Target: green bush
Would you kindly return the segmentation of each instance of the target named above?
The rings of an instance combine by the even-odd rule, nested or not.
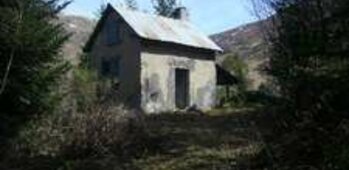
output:
[[[226,87],[219,87],[217,92],[219,100],[221,101],[221,105],[225,107],[244,107],[246,104],[246,95],[248,84],[247,77],[248,71],[248,67],[246,63],[236,55],[232,54],[228,54],[222,57],[226,58],[225,59],[222,63],[223,68],[224,68],[237,78],[238,82],[237,84],[233,86],[228,88]]]
[[[74,100],[71,102],[76,104],[76,108],[78,112],[82,112],[86,111],[83,109],[89,108],[88,106],[92,105],[98,102],[99,98],[98,97],[97,90],[98,86],[100,83],[95,72],[89,69],[81,67],[80,67],[73,69],[73,78],[72,82],[71,89],[69,92],[70,100]]]
[[[247,76],[248,72],[249,72],[247,64],[237,55],[235,54],[228,54],[222,57],[226,58],[225,59],[222,64],[223,68],[224,68],[229,71],[238,79],[238,83],[237,86],[240,91],[242,91],[246,90],[248,85]]]

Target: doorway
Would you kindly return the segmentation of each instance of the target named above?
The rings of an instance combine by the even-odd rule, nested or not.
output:
[[[179,109],[184,109],[188,107],[190,99],[189,98],[189,89],[190,85],[189,78],[189,70],[183,69],[176,69],[175,72],[175,95],[176,107]]]

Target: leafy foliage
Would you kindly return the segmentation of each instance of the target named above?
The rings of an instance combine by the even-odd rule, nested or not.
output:
[[[92,70],[85,68],[75,68],[73,71],[73,80],[72,89],[70,92],[73,102],[77,105],[75,106],[78,112],[88,111],[83,109],[98,102],[97,89],[99,83],[98,82],[97,75]]]
[[[221,104],[226,106],[227,105],[230,107],[242,107],[246,106],[246,95],[248,83],[247,79],[248,67],[246,63],[235,54],[230,53],[223,56],[225,59],[222,64],[223,68],[224,68],[237,78],[238,82],[237,84],[232,87],[219,87],[218,90],[218,95],[221,101],[222,100],[223,100]]]
[[[241,90],[246,89],[247,80],[248,68],[247,64],[235,54],[227,54],[225,57],[225,59],[222,64],[223,67],[231,72],[238,80],[238,85]]]

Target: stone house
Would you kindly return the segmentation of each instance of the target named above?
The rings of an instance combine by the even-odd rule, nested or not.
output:
[[[184,8],[178,8],[174,14],[174,19],[121,8],[108,5],[97,25],[84,50],[90,54],[91,58],[92,67],[95,68],[100,76],[115,79],[116,86],[118,91],[117,96],[124,104],[134,108],[139,108],[149,113],[155,113],[173,111],[191,108],[203,110],[208,110],[215,106],[216,100],[217,72],[217,66],[215,63],[216,54],[223,50],[219,47],[204,34],[199,31],[188,20],[188,14]]]

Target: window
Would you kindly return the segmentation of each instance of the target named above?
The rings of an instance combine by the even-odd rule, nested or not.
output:
[[[111,59],[103,59],[101,65],[101,72],[102,76],[107,77],[109,77],[118,78],[120,73],[120,58],[118,57]]]
[[[111,19],[107,21],[106,25],[105,40],[107,45],[113,45],[117,44],[120,40],[119,39],[119,32],[120,30],[117,20],[113,19]]]
[[[112,73],[114,77],[118,78],[120,73],[120,57],[115,57],[117,58],[113,59],[113,65],[112,63],[113,67]]]
[[[111,66],[109,61],[104,59],[102,62],[101,71],[102,76],[109,77],[107,76],[111,76],[110,75]]]

